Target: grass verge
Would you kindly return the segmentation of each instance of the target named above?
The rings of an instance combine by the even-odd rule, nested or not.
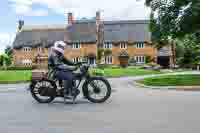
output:
[[[16,83],[25,82],[30,81],[32,73],[31,74],[31,70],[4,70],[0,71],[0,82],[1,84]]]
[[[1,70],[0,73],[0,84],[17,83],[30,81],[32,73],[31,74],[31,70]],[[119,68],[115,69],[109,68],[105,68],[104,70],[103,68],[103,72],[102,76],[109,77],[113,77],[130,76],[145,75],[152,74],[160,74],[161,72],[153,70],[136,69],[124,68]]]
[[[145,85],[150,86],[200,86],[200,75],[189,74],[187,75],[170,75],[154,77],[146,78],[142,80],[136,81],[138,82]]]
[[[105,68],[107,69],[103,69],[103,73],[102,75],[106,77],[115,77],[130,76],[135,76],[144,75],[157,74],[161,74],[162,72],[154,70],[137,69],[123,68],[117,68],[113,69],[111,68]]]

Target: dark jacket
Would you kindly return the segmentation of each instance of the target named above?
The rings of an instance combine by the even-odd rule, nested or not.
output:
[[[60,55],[53,55],[51,54],[48,59],[48,66],[51,67],[57,67],[57,66],[65,64],[66,65],[72,66],[77,65],[71,61],[67,59],[62,55],[58,56]]]
[[[67,59],[62,55],[55,55],[51,54],[48,59],[48,65],[49,73],[48,78],[52,79],[56,73],[56,70],[60,70],[57,68],[65,68],[65,70],[69,70],[70,71],[75,70],[76,67],[73,66],[77,65],[71,61]]]

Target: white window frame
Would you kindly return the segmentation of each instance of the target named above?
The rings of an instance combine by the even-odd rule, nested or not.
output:
[[[32,60],[30,59],[24,59],[23,61],[22,59],[22,64],[28,66],[32,65]]]
[[[81,58],[79,57],[75,57],[74,59],[73,57],[73,62],[76,63],[80,62],[81,60]]]
[[[146,60],[145,56],[135,56],[135,59],[136,63],[140,64],[144,64]]]
[[[81,43],[73,43],[72,45],[72,49],[80,49],[81,47]]]
[[[104,59],[104,63],[107,64],[112,64],[113,61],[112,56],[105,56]]]
[[[145,43],[143,42],[136,42],[136,48],[145,48]]]
[[[127,49],[127,43],[126,42],[122,42],[121,44],[120,42],[120,48],[123,49]]]
[[[30,47],[23,47],[23,50],[24,52],[28,52],[32,50],[32,48]]]
[[[104,45],[104,49],[112,49],[112,43],[110,42],[105,42]]]
[[[37,50],[38,52],[42,52],[43,47],[42,49],[42,47],[38,47]]]

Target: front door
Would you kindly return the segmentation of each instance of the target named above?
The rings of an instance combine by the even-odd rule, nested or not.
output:
[[[119,57],[120,64],[123,68],[124,67],[128,66],[128,59],[130,58],[126,57]]]

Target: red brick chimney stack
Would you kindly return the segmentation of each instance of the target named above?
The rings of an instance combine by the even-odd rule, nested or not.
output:
[[[74,22],[73,13],[68,13],[68,25],[72,25]]]

